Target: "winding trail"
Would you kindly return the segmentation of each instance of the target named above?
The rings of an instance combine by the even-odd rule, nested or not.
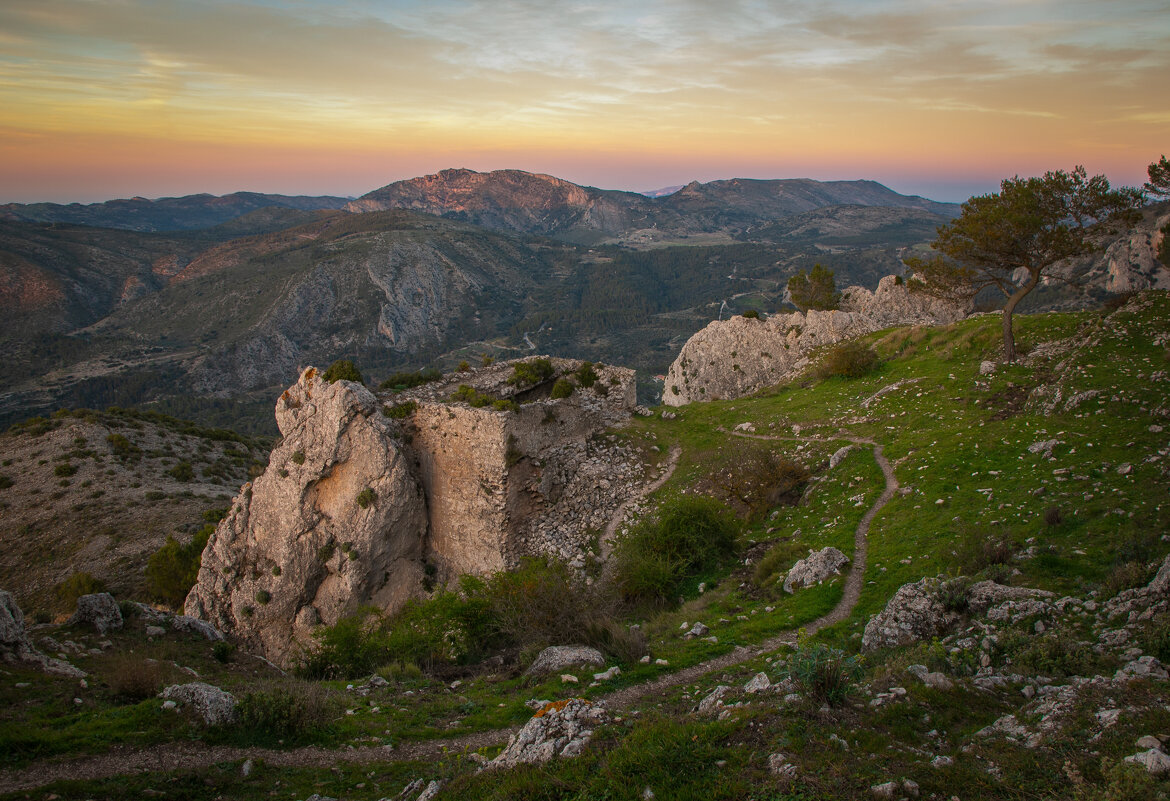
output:
[[[0,793],[28,790],[62,780],[91,780],[150,771],[165,772],[206,767],[218,763],[247,760],[262,760],[271,767],[330,767],[340,762],[358,764],[392,761],[434,760],[446,753],[461,753],[504,744],[521,728],[516,726],[451,738],[402,743],[394,747],[303,748],[284,750],[212,746],[196,741],[177,742],[144,748],[117,746],[106,753],[89,757],[39,761],[23,769],[0,771]],[[859,522],[855,532],[853,557],[840,602],[828,613],[802,627],[809,634],[849,618],[859,599],[866,569],[868,534],[873,520],[900,487],[892,467],[875,441],[842,433],[826,437],[794,437],[725,431],[728,435],[760,440],[791,441],[843,441],[872,447],[873,455],[885,478],[885,489]],[[796,641],[798,630],[788,630],[750,647],[739,646],[727,654],[600,697],[598,701],[615,710],[626,708],[647,697],[685,683],[693,683],[707,673],[732,667]],[[681,450],[675,445],[664,473],[621,507],[612,518],[603,539],[603,554],[628,506],[661,486],[673,474]]]
[[[675,445],[669,452],[668,459],[663,471],[655,480],[641,488],[636,494],[622,503],[612,516],[601,538],[600,547],[602,560],[607,566],[614,546],[613,540],[618,528],[630,507],[661,487],[673,474],[677,467],[681,452],[681,446]]]

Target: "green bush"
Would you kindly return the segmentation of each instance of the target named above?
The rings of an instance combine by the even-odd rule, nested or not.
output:
[[[194,479],[194,470],[191,464],[186,461],[181,461],[166,472],[176,480],[182,482],[188,482]]]
[[[162,689],[166,676],[163,663],[156,660],[149,660],[131,653],[119,653],[110,658],[105,671],[106,682],[115,698],[136,703],[154,697]]]
[[[383,413],[388,417],[392,419],[405,419],[415,412],[419,406],[416,401],[410,400],[390,406],[383,406]]]
[[[577,379],[577,383],[583,388],[592,388],[599,378],[595,370],[592,362],[585,362],[573,373]]]
[[[357,493],[356,501],[360,508],[365,509],[372,505],[376,499],[376,494],[374,490],[368,487]]]
[[[257,734],[264,738],[298,741],[312,738],[329,728],[337,710],[325,687],[308,682],[288,680],[268,683],[246,693],[238,700],[236,726],[240,730],[249,734]]]
[[[660,604],[668,602],[676,596],[682,581],[713,569],[734,553],[738,526],[724,505],[713,499],[699,496],[682,496],[666,504],[655,519],[638,526],[619,542],[616,549],[615,582],[624,599],[630,602]]]
[[[55,594],[67,608],[75,607],[78,599],[82,596],[106,591],[106,583],[86,571],[79,571],[74,573],[55,587]]]
[[[860,342],[845,342],[837,345],[830,349],[816,369],[815,374],[818,378],[824,379],[832,377],[857,378],[862,377],[874,370],[878,363],[879,358],[877,352]]]
[[[810,471],[803,465],[780,455],[773,448],[759,445],[745,444],[719,465],[719,469],[710,477],[704,489],[728,504],[748,520],[756,520],[778,505],[795,505],[801,498],[811,476]]]
[[[560,378],[554,384],[550,396],[553,399],[562,399],[571,396],[575,390],[575,384],[570,380],[566,378]]]
[[[434,368],[426,368],[420,371],[410,372],[398,372],[393,374],[379,385],[379,389],[399,391],[442,379],[442,373]],[[460,369],[464,370],[465,362],[461,364]]]
[[[488,406],[500,411],[513,411],[520,408],[514,401],[497,398],[489,394],[481,392],[468,385],[460,385],[455,392],[451,395],[450,400],[457,402],[464,402],[475,408],[480,408]]]
[[[744,318],[751,319],[759,319],[760,317],[758,310],[753,309],[749,309],[744,311],[742,315]]]
[[[255,595],[256,602],[261,605],[266,605],[271,601],[272,597],[271,593],[267,590],[261,589]]]
[[[855,655],[848,655],[843,651],[821,644],[811,645],[802,643],[788,661],[788,675],[814,701],[832,706],[839,706],[846,700],[856,681],[862,677],[862,668],[859,657]]]
[[[360,676],[372,672],[376,667],[389,661],[392,655],[388,637],[384,629],[384,616],[374,608],[366,608],[351,616],[344,617],[331,626],[322,626],[312,633],[316,642],[302,655],[298,670],[299,674],[308,678],[347,678]]]
[[[540,383],[552,377],[555,371],[550,359],[538,358],[528,361],[520,362],[514,365],[512,375],[508,379],[508,383],[522,388]]]
[[[145,572],[147,590],[153,598],[175,608],[181,607],[190,589],[196,582],[204,548],[216,527],[212,524],[206,524],[195,534],[191,542],[185,545],[179,543],[173,536],[169,536],[163,546],[149,558]]]
[[[300,450],[296,450],[291,456],[291,461],[299,465],[304,464],[306,458],[304,453]]]
[[[837,308],[841,295],[836,290],[834,272],[817,263],[810,272],[801,271],[790,278],[787,287],[793,304],[803,310],[831,310]]]
[[[949,612],[962,613],[966,612],[969,604],[970,588],[972,583],[970,579],[965,577],[960,577],[944,582],[939,586],[937,596],[944,609]]]
[[[333,383],[339,380],[345,380],[355,382],[360,384],[363,383],[362,375],[352,360],[344,359],[338,359],[332,363],[322,376],[325,381]]]
[[[107,436],[106,440],[109,445],[114,456],[124,462],[136,461],[141,458],[142,451],[127,438],[123,435],[118,433],[112,433]]]
[[[230,661],[235,651],[235,645],[225,640],[214,642],[212,649],[213,658],[220,663],[226,663]]]
[[[11,487],[14,483],[13,479],[9,476],[0,474],[0,489],[5,489]]]
[[[54,474],[59,477],[66,477],[73,476],[78,471],[78,467],[68,462],[66,462],[56,466],[54,469]]]

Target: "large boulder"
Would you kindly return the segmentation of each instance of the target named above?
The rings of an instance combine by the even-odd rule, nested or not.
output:
[[[184,604],[187,615],[204,620],[280,665],[289,665],[316,625],[332,623],[368,604],[393,612],[421,590],[427,513],[419,484],[374,396],[360,384],[347,381],[325,382],[314,368],[308,368],[277,402],[276,417],[283,439],[271,454],[267,471],[243,488],[206,547],[197,581]]]
[[[544,648],[526,672],[530,675],[538,676],[558,672],[569,667],[588,666],[604,667],[605,663],[604,656],[597,649],[583,645],[569,645]]]
[[[839,310],[772,315],[766,321],[738,316],[712,323],[690,337],[667,373],[662,403],[677,406],[697,401],[742,397],[792,376],[807,366],[812,349],[896,325],[919,324],[935,325],[956,322],[970,312],[971,304],[955,304],[916,291],[895,276],[882,277],[875,292],[852,286],[843,291]]]
[[[791,594],[797,589],[814,586],[834,576],[840,575],[841,568],[850,562],[849,558],[837,548],[830,546],[816,552],[810,552],[809,556],[796,562],[786,575],[783,585],[784,591]]]
[[[947,611],[938,596],[939,580],[926,578],[899,587],[882,612],[872,618],[863,630],[862,651],[870,651],[912,643],[936,636],[947,630],[957,619],[956,615]]]
[[[235,719],[237,702],[231,694],[215,686],[200,681],[185,684],[169,686],[162,691],[159,697],[172,701],[182,707],[187,707],[194,711],[207,726],[218,726],[230,723]]]
[[[9,663],[24,663],[33,665],[46,672],[57,675],[78,678],[86,676],[85,672],[66,662],[48,657],[33,646],[27,637],[23,613],[11,593],[0,589],[0,660]]]
[[[556,757],[574,757],[579,755],[592,737],[594,727],[605,722],[607,717],[603,708],[581,698],[574,698],[564,701],[552,702],[541,708],[509,742],[506,748],[489,763],[489,767],[510,767],[520,764],[542,764]]]
[[[75,613],[68,619],[68,624],[92,628],[99,634],[104,635],[110,631],[122,629],[124,623],[123,618],[117,602],[110,593],[104,592],[84,595],[78,599]]]

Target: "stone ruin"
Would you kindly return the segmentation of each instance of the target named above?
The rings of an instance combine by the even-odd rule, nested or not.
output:
[[[550,554],[578,563],[588,553],[590,532],[632,492],[640,478],[629,452],[599,436],[607,429],[628,420],[636,402],[633,370],[596,365],[597,382],[556,400],[550,395],[557,378],[571,377],[583,363],[552,358],[553,376],[533,386],[509,385],[517,359],[400,392],[375,394],[360,384],[346,381],[326,382],[314,368],[308,368],[276,403],[276,417],[282,436],[264,473],[243,487],[206,547],[197,581],[185,603],[187,614],[207,621],[278,664],[290,664],[315,627],[330,624],[368,604],[391,613],[432,586],[447,584],[463,574],[485,575],[514,567],[524,556]],[[473,388],[476,406],[451,400],[461,384]]]

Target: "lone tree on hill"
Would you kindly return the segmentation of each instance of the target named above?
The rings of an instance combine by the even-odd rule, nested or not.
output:
[[[1017,358],[1011,317],[1018,304],[1046,277],[1056,277],[1052,269],[1065,259],[1094,252],[1098,248],[1090,236],[1115,222],[1130,226],[1143,197],[1140,190],[1124,187],[1114,190],[1104,175],[1089,177],[1080,165],[1071,172],[1049,172],[1041,177],[1003,179],[999,193],[973,197],[964,203],[959,217],[937,229],[937,237],[931,246],[939,254],[929,259],[914,257],[904,260],[917,279],[919,289],[937,297],[969,300],[985,288],[996,287],[1007,298],[1003,311],[1004,362],[1013,362]]]
[[[1144,190],[1146,194],[1155,199],[1162,198],[1170,198],[1170,162],[1164,154],[1159,161],[1150,164],[1147,169],[1149,181],[1144,184]]]
[[[803,311],[811,309],[822,310],[831,310],[837,308],[840,296],[836,289],[833,271],[829,270],[819,263],[815,263],[810,273],[803,270],[791,277],[787,286],[792,303]]]

